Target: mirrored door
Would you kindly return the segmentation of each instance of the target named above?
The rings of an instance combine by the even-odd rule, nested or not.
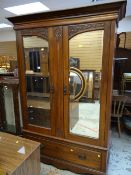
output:
[[[37,127],[39,127],[47,129],[51,129],[51,107],[52,95],[54,91],[53,86],[53,82],[51,87],[50,83],[51,84],[50,64],[49,51],[49,44],[47,39],[44,39],[35,35],[37,36],[25,36],[23,37],[24,51],[25,74],[26,86],[26,92],[27,98],[26,96],[27,103],[28,121],[29,125]]]
[[[65,70],[64,77],[68,92],[66,96],[64,96],[65,100],[65,105],[68,105],[64,114],[66,126],[67,127],[66,136],[76,140],[81,139],[86,142],[86,140],[96,140],[96,141],[100,139],[101,111],[102,106],[101,101],[101,94],[102,66],[103,50],[103,46],[104,30],[95,30],[93,31],[89,31],[79,32],[73,36],[71,36],[68,40],[69,51],[68,56],[68,64],[65,60],[65,69],[67,64],[69,67],[68,71]]]

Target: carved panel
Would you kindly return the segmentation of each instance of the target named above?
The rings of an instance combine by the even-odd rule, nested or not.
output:
[[[81,24],[73,25],[69,25],[69,36],[68,34],[69,39],[76,35],[77,34],[87,31],[91,31],[96,30],[104,29],[104,23],[89,23],[85,24]]]
[[[21,30],[21,34],[25,36],[37,36],[42,38],[48,40],[48,29],[46,28],[37,28],[39,29],[35,29],[27,30],[29,29]]]
[[[54,33],[57,41],[58,40],[62,37],[62,26],[56,26],[58,27],[54,27]]]

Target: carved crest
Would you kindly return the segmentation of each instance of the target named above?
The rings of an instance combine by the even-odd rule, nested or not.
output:
[[[69,28],[69,39],[76,35],[77,34],[87,31],[90,31],[102,29],[104,28],[104,23],[87,23],[85,24],[70,25]]]
[[[48,29],[46,28],[40,28],[36,29],[32,29],[28,30],[28,29],[21,30],[21,34],[27,36],[37,36],[42,38],[48,40]]]
[[[54,31],[56,39],[59,40],[62,36],[62,26],[56,26],[58,27],[54,27]]]

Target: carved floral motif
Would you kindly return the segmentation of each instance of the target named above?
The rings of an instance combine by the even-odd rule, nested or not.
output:
[[[29,29],[21,30],[22,35],[31,36],[37,36],[42,38],[48,40],[48,29],[46,28],[37,28],[39,29],[35,29],[27,30]]]
[[[104,23],[88,23],[88,24],[70,25],[69,28],[69,38],[71,38],[77,34],[78,34],[85,31],[90,31],[102,29],[104,28]]]
[[[62,36],[62,26],[56,26],[58,27],[54,27],[54,33],[57,40],[59,40]]]

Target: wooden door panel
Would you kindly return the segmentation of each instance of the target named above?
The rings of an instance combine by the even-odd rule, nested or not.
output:
[[[65,26],[63,30],[64,60],[64,85],[67,89],[67,93],[64,96],[64,114],[65,134],[65,138],[72,139],[77,141],[82,142],[98,145],[104,145],[104,133],[103,132],[105,127],[106,113],[106,105],[107,87],[110,86],[112,88],[110,84],[108,84],[107,78],[109,72],[107,73],[108,60],[110,56],[109,49],[107,49],[111,43],[109,37],[111,33],[109,29],[112,23],[109,22],[104,22],[100,23],[92,24],[89,23],[85,24],[81,24]],[[83,48],[82,52],[89,52],[89,50],[85,50],[83,44],[81,44],[82,36],[85,32],[84,40],[88,35],[87,42],[92,32],[91,40],[87,43],[89,48],[88,49],[95,49],[91,51],[91,56],[87,55],[84,60],[88,59],[88,57],[91,64],[87,63],[87,67],[86,70],[93,71],[92,75],[97,77],[93,77],[93,81],[97,83],[97,87],[99,82],[99,96],[95,99],[91,100],[87,98],[88,101],[81,101],[81,98],[75,99],[74,102],[71,98],[72,93],[70,89],[69,83],[70,61],[69,59],[72,55],[80,60],[79,67],[73,65],[75,69],[82,72],[83,69],[85,69],[86,62],[82,63],[82,59],[81,59],[83,55],[80,56],[79,48]],[[74,44],[71,45],[73,50],[70,56],[70,40],[75,36]],[[94,116],[97,110],[98,109],[97,113],[100,117],[98,118],[98,122],[99,126],[96,126],[96,122]],[[101,54],[100,58],[101,66],[100,68],[96,57],[97,53]],[[88,121],[84,121],[84,117],[86,117],[84,112],[83,111],[87,110],[86,115],[91,116]],[[99,109],[92,106],[96,103],[98,104],[98,98],[99,100]],[[78,43],[76,38],[79,34],[81,36]],[[94,119],[94,125],[91,126],[90,120]],[[92,38],[98,35],[98,39],[95,40]],[[76,93],[78,93],[78,89],[76,87],[76,81],[75,84]],[[86,89],[88,90],[89,82],[88,80]],[[101,45],[101,53],[98,50]],[[74,50],[77,44],[78,49]],[[97,135],[93,135],[92,133],[96,133],[97,130]],[[94,67],[92,67],[92,63],[94,64]],[[91,63],[94,58],[94,62]],[[98,77],[98,71],[100,75]],[[94,89],[96,85],[94,83]],[[93,91],[93,93],[95,92],[95,88]],[[74,128],[74,131],[70,131]],[[81,133],[77,132],[81,130]],[[92,48],[90,47],[92,43]],[[98,42],[97,45],[95,42]],[[99,77],[99,81],[97,80]],[[89,115],[89,111],[91,111]],[[95,41],[94,44],[93,40]],[[79,57],[76,56],[79,55]],[[82,117],[83,114],[83,118]]]

